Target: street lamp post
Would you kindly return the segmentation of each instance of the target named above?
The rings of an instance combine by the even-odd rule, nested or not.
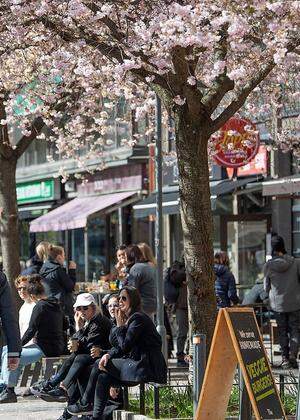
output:
[[[162,200],[162,126],[161,103],[160,99],[156,94],[156,188],[157,192],[156,197],[156,213],[155,236],[157,267],[156,275],[157,291],[157,330],[161,336],[163,345],[162,349],[166,362],[168,357],[167,347],[166,332],[164,321],[164,309],[163,298],[164,294],[163,273],[163,223]]]

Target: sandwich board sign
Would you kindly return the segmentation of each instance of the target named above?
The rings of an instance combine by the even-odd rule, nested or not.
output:
[[[287,420],[272,373],[253,309],[249,308],[226,308],[219,311],[201,392],[195,418],[197,420],[222,420],[226,419],[226,413],[237,365],[239,363],[256,420],[268,419],[279,420]]]

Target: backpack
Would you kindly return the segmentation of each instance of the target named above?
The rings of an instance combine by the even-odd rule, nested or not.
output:
[[[186,279],[186,275],[185,268],[184,264],[178,261],[174,261],[170,267],[166,270],[164,278],[164,295],[165,299],[168,304],[176,304],[179,296],[180,288],[182,284]]]

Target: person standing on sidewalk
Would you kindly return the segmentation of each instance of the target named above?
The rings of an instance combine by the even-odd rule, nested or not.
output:
[[[283,238],[277,235],[272,237],[271,241],[272,251],[272,259],[267,262],[264,267],[265,281],[265,289],[269,296],[269,303],[271,308],[274,312],[278,327],[279,339],[282,355],[282,368],[298,368],[297,359],[299,349],[300,327],[300,259],[297,259],[287,254]]]
[[[7,364],[8,370],[12,371],[17,369],[19,364],[20,359],[20,355],[22,347],[21,343],[19,326],[16,318],[10,288],[8,282],[4,273],[0,270],[0,317],[4,333],[7,343]],[[0,346],[0,353],[2,352],[2,348]]]

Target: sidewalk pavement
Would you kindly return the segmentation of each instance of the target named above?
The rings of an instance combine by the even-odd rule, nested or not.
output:
[[[18,397],[18,403],[14,403],[0,404],[0,419],[3,420],[57,420],[62,413],[62,412],[66,404],[60,403],[52,403],[46,402],[34,396],[28,397]]]

